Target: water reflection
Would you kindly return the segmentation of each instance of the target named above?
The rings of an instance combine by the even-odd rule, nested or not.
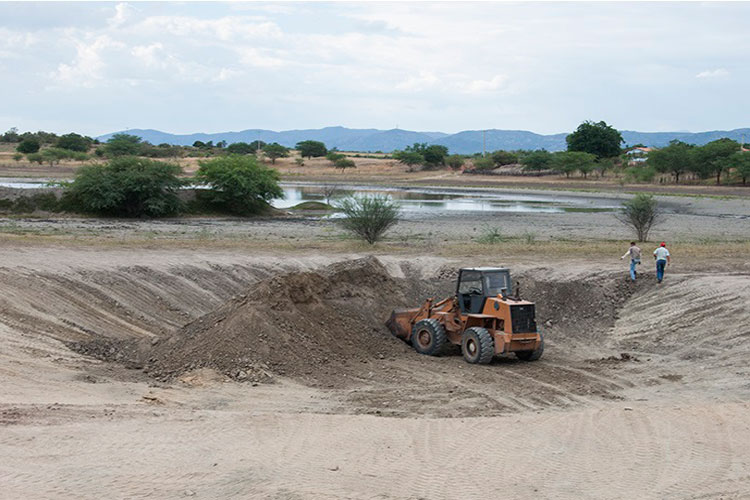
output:
[[[330,196],[331,203],[335,205],[335,199],[353,195],[376,194],[387,195],[399,204],[403,212],[409,213],[428,212],[470,212],[563,213],[575,207],[582,211],[594,206],[597,211],[608,211],[616,209],[615,205],[603,203],[599,200],[593,206],[591,199],[568,197],[552,195],[530,195],[518,193],[507,194],[488,192],[416,189],[410,188],[385,188],[353,187],[344,189],[337,189],[334,196]],[[282,185],[286,198],[271,201],[276,208],[290,208],[306,201],[326,202],[323,186],[309,185],[304,186],[292,185]]]

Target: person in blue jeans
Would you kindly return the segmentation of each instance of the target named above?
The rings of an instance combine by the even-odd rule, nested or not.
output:
[[[662,242],[658,248],[653,252],[654,257],[656,261],[656,272],[657,282],[661,283],[664,277],[665,267],[671,264],[670,254],[666,247],[665,242]]]
[[[630,247],[626,253],[621,257],[621,260],[626,257],[630,256],[630,276],[632,281],[635,281],[637,276],[636,266],[641,263],[641,249],[637,246],[635,242],[631,242]]]

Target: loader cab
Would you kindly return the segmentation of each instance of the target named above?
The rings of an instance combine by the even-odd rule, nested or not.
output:
[[[495,268],[483,267],[481,268],[463,268],[459,270],[456,294],[461,312],[465,314],[478,314],[482,312],[487,297],[495,297],[501,294],[509,296],[512,292],[510,273],[507,268]]]

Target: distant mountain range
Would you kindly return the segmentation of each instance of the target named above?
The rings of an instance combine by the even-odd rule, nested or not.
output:
[[[212,142],[226,141],[227,143],[261,141],[268,143],[276,142],[291,148],[299,141],[314,140],[324,142],[329,149],[335,147],[342,151],[389,152],[417,143],[446,145],[451,153],[468,154],[482,152],[484,146],[487,151],[527,149],[545,149],[549,151],[558,151],[566,149],[566,133],[542,135],[527,131],[508,130],[464,131],[454,134],[438,132],[420,132],[397,129],[386,130],[370,129],[351,129],[339,126],[304,130],[274,131],[259,129],[250,129],[237,132],[201,133],[177,135],[150,129],[132,129],[98,136],[98,140],[105,141],[118,132],[136,135],[153,144],[192,145],[195,141]],[[694,133],[686,132],[653,132],[621,131],[625,145],[641,144],[651,147],[662,147],[674,139],[693,144],[702,145],[720,138],[730,138],[738,141],[750,139],[750,127],[728,131],[714,131]]]

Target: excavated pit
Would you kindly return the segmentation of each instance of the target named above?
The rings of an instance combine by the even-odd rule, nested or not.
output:
[[[129,353],[119,356],[158,379],[169,380],[198,369],[209,368],[235,380],[255,382],[271,382],[278,376],[287,377],[311,386],[332,387],[348,387],[357,381],[388,380],[395,382],[413,379],[412,369],[393,366],[395,360],[430,365],[429,361],[418,355],[405,343],[391,337],[383,322],[392,309],[417,305],[428,296],[442,297],[452,293],[456,276],[453,268],[439,269],[434,279],[419,279],[407,268],[405,278],[396,278],[374,257],[338,263],[316,271],[285,273],[259,282],[216,309],[159,340],[134,348],[131,343]],[[540,282],[536,271],[519,275],[527,297],[538,302],[538,313],[555,358],[554,347],[589,342],[613,326],[618,309],[634,290],[633,286],[617,278],[597,279],[595,283]],[[444,358],[461,359],[457,349],[452,349]],[[515,358],[497,359],[496,363],[515,363]],[[466,365],[465,370],[483,369]]]
[[[457,348],[438,358],[419,355],[409,345],[391,336],[384,324],[392,308],[416,306],[429,296],[440,298],[453,294],[457,267],[370,257],[320,266],[300,265],[274,269],[243,266],[188,269],[177,266],[156,273],[145,268],[121,269],[114,275],[91,273],[82,278],[43,277],[58,296],[33,307],[44,308],[47,321],[16,323],[44,329],[35,333],[53,335],[77,352],[110,362],[86,367],[94,377],[118,376],[101,367],[121,365],[133,369],[122,372],[168,383],[188,381],[204,373],[241,382],[270,383],[283,379],[318,388],[334,389],[329,396],[340,403],[339,411],[393,415],[476,416],[591,403],[595,400],[628,398],[628,391],[651,387],[684,385],[695,359],[722,366],[728,388],[744,384],[730,375],[746,371],[740,355],[715,347],[722,346],[745,352],[746,332],[732,332],[725,323],[704,313],[717,304],[729,323],[745,325],[747,317],[745,277],[725,277],[724,282],[737,284],[726,291],[711,285],[711,279],[672,275],[669,284],[660,287],[646,278],[633,285],[622,272],[601,272],[584,265],[571,265],[559,268],[519,267],[512,270],[525,298],[536,301],[538,324],[548,343],[543,359],[534,363],[519,362],[513,355],[497,357],[490,366],[466,364]],[[687,318],[713,334],[709,342],[686,323]],[[80,297],[81,290],[98,303],[97,311],[87,309],[91,304]],[[66,315],[54,324],[52,304]],[[128,305],[134,303],[143,309],[136,314]],[[26,310],[23,317],[34,318],[35,311]]]

